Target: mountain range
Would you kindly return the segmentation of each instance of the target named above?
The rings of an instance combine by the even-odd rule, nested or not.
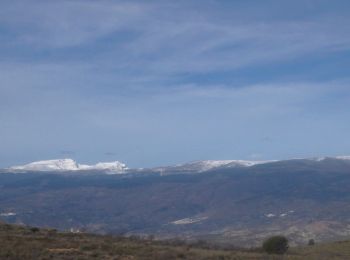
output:
[[[247,167],[259,164],[267,163],[272,161],[256,161],[234,160],[211,160],[195,161],[183,164],[172,166],[159,167],[148,169],[143,168],[139,169],[133,168],[129,169],[124,163],[118,161],[110,162],[101,162],[94,165],[80,164],[72,159],[56,159],[52,160],[46,160],[33,162],[23,165],[10,167],[6,170],[17,172],[33,172],[37,171],[42,172],[44,171],[49,172],[80,171],[99,170],[111,173],[127,173],[144,171],[167,172],[189,172],[198,173],[203,172],[217,168],[243,167]]]
[[[146,169],[133,169],[120,162],[91,165],[81,165],[70,159],[42,161],[1,170],[0,179],[0,218],[10,223],[25,224],[46,227],[53,227],[63,230],[85,230],[91,232],[130,235],[153,235],[159,239],[179,237],[187,240],[200,239],[243,246],[252,246],[260,244],[263,239],[273,234],[285,234],[293,244],[304,244],[310,239],[317,241],[327,241],[348,238],[350,233],[350,156],[270,161],[245,161],[235,160],[213,161],[198,161],[179,165]]]
[[[259,161],[237,160],[210,160],[194,161],[182,164],[171,166],[167,166],[151,168],[128,168],[125,163],[119,161],[107,162],[100,162],[94,165],[80,164],[72,159],[56,159],[52,160],[45,160],[33,162],[24,165],[14,166],[4,169],[10,172],[59,172],[82,171],[99,171],[112,174],[144,172],[158,172],[162,174],[177,173],[200,173],[216,169],[220,169],[238,167],[249,167],[261,164],[274,163],[272,162],[290,161],[288,160],[275,160]],[[322,161],[327,159],[350,160],[350,156],[338,156],[334,157],[326,157],[304,158],[299,160]],[[297,160],[299,159],[292,159]]]

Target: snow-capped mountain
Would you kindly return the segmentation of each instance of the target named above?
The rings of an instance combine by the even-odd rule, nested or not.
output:
[[[100,170],[109,171],[115,173],[120,173],[124,172],[127,168],[125,164],[118,161],[112,162],[102,163],[98,163],[94,165],[89,165],[79,164],[75,161],[71,159],[56,159],[54,160],[47,160],[34,162],[27,164],[19,166],[14,166],[9,168],[10,170],[19,171],[72,171],[95,170]]]
[[[201,161],[196,161],[183,164],[175,165],[176,166],[160,167],[152,169],[158,172],[165,173],[170,171],[173,172],[197,172],[199,173],[204,172],[218,168],[222,168],[243,167],[248,167],[260,164],[268,163],[274,161],[256,161],[236,160],[205,160]]]
[[[10,167],[10,169],[15,170],[19,170],[38,171],[62,171],[60,170],[69,171],[78,170],[79,166],[74,160],[70,159],[59,159],[55,160],[48,160],[38,161],[23,165]]]
[[[335,157],[324,157],[304,158],[300,158],[288,160],[251,161],[245,160],[208,160],[196,161],[170,166],[158,167],[149,169],[145,168],[139,169],[130,169],[123,163],[118,161],[112,162],[102,162],[92,165],[80,164],[71,159],[62,159],[39,161],[27,164],[8,168],[11,172],[26,172],[35,171],[56,172],[79,171],[99,171],[107,173],[157,173],[162,175],[194,173],[204,173],[212,170],[232,168],[244,168],[271,163],[294,161],[294,160],[301,161],[306,161],[320,163],[329,160],[345,161],[350,162],[350,156],[337,156]]]
[[[201,173],[217,169],[244,167],[244,168],[249,167],[271,163],[280,162],[286,162],[294,160],[303,160],[308,161],[321,162],[327,160],[331,160],[350,161],[350,156],[338,156],[334,157],[324,157],[304,158],[300,158],[285,160],[270,160],[260,161],[238,160],[209,160],[195,161],[183,164],[180,164],[172,166],[168,166],[153,168],[152,170],[160,173],[165,175],[169,174],[180,173]]]

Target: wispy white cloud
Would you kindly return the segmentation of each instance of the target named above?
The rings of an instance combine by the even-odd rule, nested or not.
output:
[[[242,25],[231,22],[224,24],[219,21],[212,21],[210,19],[202,21],[195,21],[187,20],[180,22],[175,21],[166,27],[152,24],[151,29],[145,37],[140,37],[128,46],[132,53],[136,53],[138,58],[143,55],[155,55],[155,60],[139,60],[154,72],[165,73],[205,72],[234,69],[254,65],[286,60],[313,53],[334,51],[349,48],[350,39],[347,27],[339,26],[348,20],[338,24],[331,21],[322,21],[290,22],[286,21],[265,23],[257,21]]]
[[[0,21],[5,28],[10,29],[15,36],[14,41],[21,45],[28,44],[35,47],[54,48],[73,47],[88,43],[106,35],[117,32],[129,26],[131,22],[141,16],[146,9],[146,6],[139,4],[105,1],[70,1],[64,0],[59,2],[53,1],[27,1],[23,2],[15,1],[1,4],[0,15]]]
[[[141,74],[164,75],[168,76],[180,73],[200,73],[233,69],[294,59],[307,55],[349,49],[350,44],[349,17],[319,14],[299,20],[258,18],[247,21],[239,9],[223,10],[212,12],[198,5],[192,9],[182,3],[134,1],[136,2],[118,1],[61,1],[57,2],[37,1],[28,1],[24,3],[1,4],[0,21],[5,29],[10,29],[15,34],[14,41],[25,48],[74,48],[94,43],[94,55],[88,53],[85,60],[110,69],[122,69]],[[206,5],[216,9],[221,7],[206,1]],[[72,59],[68,53],[65,59]],[[252,13],[256,12],[252,6]],[[80,49],[74,49],[77,53]]]

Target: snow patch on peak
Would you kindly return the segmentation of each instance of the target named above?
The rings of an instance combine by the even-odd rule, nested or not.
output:
[[[196,164],[201,167],[201,171],[207,171],[216,168],[224,166],[229,167],[248,167],[253,166],[257,164],[261,164],[269,162],[267,161],[255,161],[235,160],[206,160],[204,161],[200,161],[192,163],[192,164]]]
[[[127,169],[128,169],[126,165],[124,163],[117,161],[113,162],[101,162],[94,165],[79,165],[79,168],[82,170],[106,170],[116,172],[122,172]]]
[[[311,160],[319,162],[324,160],[328,157],[317,157],[309,159]]]
[[[267,163],[273,161],[256,161],[234,160],[204,160],[202,161],[195,161],[183,164],[179,164],[174,166],[171,166],[154,168],[152,169],[159,172],[162,174],[166,174],[170,172],[174,173],[175,172],[179,172],[200,173],[204,172],[218,168],[223,168],[244,167],[248,167],[253,166],[259,164]]]
[[[323,161],[327,159],[331,159],[344,160],[350,160],[350,156],[337,156],[333,157],[316,157],[308,159],[311,160],[319,162]]]
[[[229,160],[206,160],[202,161],[195,161],[187,164],[181,165],[178,166],[184,166],[195,167],[200,171],[206,171],[210,170],[214,168],[221,167],[230,164],[235,161]]]
[[[122,173],[128,169],[125,164],[118,161],[112,162],[101,162],[94,165],[89,165],[79,164],[75,161],[71,159],[56,159],[54,160],[47,160],[34,162],[27,164],[19,166],[14,166],[9,168],[10,170],[21,171],[68,171],[91,170],[101,170],[108,171],[114,173]]]
[[[66,170],[64,171],[71,170],[78,170],[79,166],[74,160],[70,159],[57,159],[55,160],[50,160],[40,161],[34,162],[20,166],[16,166],[10,167],[10,169],[15,170],[19,170],[38,171],[59,171]]]
[[[208,168],[203,170],[209,170],[214,168],[223,166],[230,167],[250,167],[255,165],[268,163],[274,161],[256,161],[238,160],[225,160],[221,161],[210,160],[206,161],[202,161],[206,167]]]
[[[339,156],[335,157],[336,159],[345,160],[350,160],[350,156]]]
[[[270,163],[271,162],[276,162],[272,160],[266,161],[254,161],[238,160],[234,160],[228,165],[231,166],[243,166],[248,167],[260,164]]]

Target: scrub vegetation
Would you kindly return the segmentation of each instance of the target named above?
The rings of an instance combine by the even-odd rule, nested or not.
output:
[[[33,227],[29,227],[5,224],[0,224],[0,259],[209,259],[227,260],[230,259],[340,259],[349,259],[350,255],[350,242],[348,241],[325,244],[318,244],[312,247],[308,246],[294,248],[290,248],[284,256],[265,253],[262,248],[246,249],[232,248],[224,248],[199,241],[191,244],[175,240],[167,241],[156,241],[151,237],[146,239],[142,239],[135,237],[119,237],[105,236],[81,233],[59,232],[54,229],[40,229]]]

